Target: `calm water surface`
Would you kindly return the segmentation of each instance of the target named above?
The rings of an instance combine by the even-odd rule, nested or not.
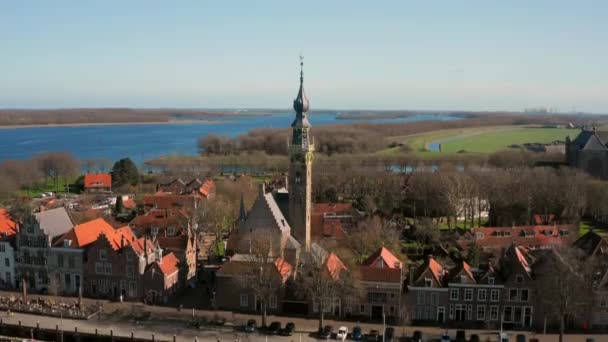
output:
[[[129,157],[139,164],[146,160],[160,156],[173,154],[192,155],[197,153],[197,142],[200,137],[209,134],[235,136],[256,128],[270,127],[274,128],[289,127],[293,118],[293,113],[229,118],[230,122],[179,124],[121,125],[63,127],[41,127],[10,129],[0,129],[0,160],[9,159],[27,159],[44,152],[61,151],[71,152],[78,159],[105,158],[115,160],[125,157]],[[460,118],[440,115],[419,115],[406,118],[369,120],[356,120],[370,122],[407,122],[431,120],[454,120]],[[354,122],[355,120],[338,120],[335,113],[314,113],[309,116],[312,125],[316,126],[325,124]]]

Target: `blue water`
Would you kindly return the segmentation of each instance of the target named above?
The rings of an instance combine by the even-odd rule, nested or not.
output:
[[[264,116],[233,117],[226,119],[219,119],[217,123],[126,125],[110,125],[66,127],[43,127],[0,129],[0,160],[9,159],[27,159],[41,153],[59,151],[71,152],[78,159],[107,158],[113,161],[128,156],[137,163],[160,156],[173,154],[190,155],[197,154],[197,142],[200,137],[209,134],[235,136],[256,128],[270,127],[274,128],[289,127],[293,119],[293,113]],[[419,115],[406,118],[367,120],[336,120],[336,113],[314,113],[309,116],[314,131],[314,126],[333,123],[364,122],[407,122],[431,120],[454,120],[460,118],[440,115]],[[231,122],[221,122],[227,119]]]

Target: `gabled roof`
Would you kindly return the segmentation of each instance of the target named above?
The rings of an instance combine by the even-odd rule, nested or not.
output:
[[[186,251],[188,247],[188,237],[184,235],[180,236],[174,237],[157,237],[156,240],[161,248],[170,250],[175,251]]]
[[[332,237],[339,240],[345,239],[347,237],[342,224],[341,220],[337,218],[324,218],[323,221],[323,235],[326,237]]]
[[[532,262],[527,249],[521,246],[517,246],[513,244],[508,247],[503,255],[501,262],[501,270],[505,278],[508,278],[510,274],[511,274],[518,269],[522,270],[531,278],[532,269],[531,266]]]
[[[236,255],[228,262],[223,264],[216,273],[217,276],[232,277],[246,276],[250,272],[259,270],[260,262],[253,261],[249,255]],[[285,282],[294,268],[283,258],[276,258],[272,263],[276,275],[281,282]],[[268,260],[269,263],[272,260]]]
[[[589,231],[574,242],[573,246],[577,247],[589,256],[594,256],[600,254],[608,254],[608,239],[605,237],[600,235],[593,231]]]
[[[429,256],[425,263],[420,266],[417,270],[415,274],[415,282],[418,282],[427,270],[431,273],[436,282],[441,286],[444,285],[444,278],[447,274],[447,270],[437,260],[431,256]]]
[[[0,233],[4,236],[11,236],[16,234],[18,230],[17,225],[11,218],[9,213],[6,209],[2,208],[0,208]]]
[[[399,283],[401,282],[401,269],[395,269],[381,268],[366,266],[360,266],[359,268],[361,279],[362,281],[371,282]]]
[[[447,282],[458,283],[469,283],[473,284],[476,283],[476,280],[469,264],[462,260],[458,265],[451,270],[450,271],[447,277]]]
[[[85,175],[84,180],[84,185],[85,189],[88,188],[100,188],[111,187],[112,179],[111,174],[107,173],[100,173],[96,174],[90,173]]]
[[[64,207],[60,207],[54,209],[44,210],[34,215],[39,224],[41,229],[52,239],[56,237],[60,236],[68,232],[74,225],[69,215]]]
[[[606,150],[606,142],[608,142],[608,131],[598,131],[594,129],[591,130],[587,129],[582,129],[578,136],[572,141],[572,144],[576,145],[579,150]]]
[[[282,258],[280,257],[275,260],[274,264],[283,281],[287,279],[291,273],[292,271],[292,266],[286,261]]]
[[[56,246],[63,245],[65,240],[70,240],[71,242],[70,247],[75,248],[82,248],[87,246],[96,241],[101,234],[105,234],[110,242],[114,241],[115,229],[107,222],[102,218],[98,218],[76,226],[67,233],[55,244]]]
[[[179,271],[179,266],[180,262],[178,258],[176,257],[174,253],[171,252],[164,256],[163,255],[161,262],[157,261],[156,262],[160,271],[166,276],[169,276]]]
[[[199,194],[205,197],[209,197],[210,193],[211,195],[215,189],[215,184],[212,179],[207,179],[202,185],[199,189]]]
[[[582,149],[585,150],[591,150],[604,151],[608,150],[605,145],[601,140],[596,134],[592,134],[589,138],[585,144]]]
[[[388,249],[383,246],[362,263],[362,265],[367,266],[381,268],[398,269],[402,268],[402,262],[392,253]]]
[[[341,260],[335,253],[331,252],[327,257],[325,261],[325,266],[327,273],[332,279],[336,280],[340,278],[340,274],[344,271],[348,270],[347,268]]]
[[[506,248],[512,244],[534,248],[547,248],[551,246],[558,246],[570,243],[575,236],[579,228],[575,225],[537,225],[535,226],[494,227],[483,227],[473,228],[472,232],[475,244],[482,248]],[[470,240],[463,237],[459,242],[462,248],[466,248]]]

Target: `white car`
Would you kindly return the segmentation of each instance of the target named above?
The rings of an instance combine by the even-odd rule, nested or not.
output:
[[[336,339],[344,341],[347,337],[348,333],[348,328],[344,326],[340,326],[336,335]]]

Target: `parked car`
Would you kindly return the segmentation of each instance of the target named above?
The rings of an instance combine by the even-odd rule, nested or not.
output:
[[[501,333],[500,338],[500,342],[509,342],[509,335],[506,333]]]
[[[469,341],[472,342],[479,342],[481,341],[479,336],[476,334],[472,334]]]
[[[249,319],[251,320],[248,320],[244,328],[245,332],[255,332],[256,330],[257,324],[255,320],[253,319]]]
[[[274,335],[278,334],[281,329],[281,323],[276,321],[271,323],[267,330],[267,333],[270,335]]]
[[[363,337],[362,330],[359,326],[355,326],[352,331],[351,335],[351,339],[354,341],[361,341]]]
[[[455,342],[466,342],[466,334],[464,330],[457,330],[455,340]]]
[[[347,337],[348,333],[348,328],[344,326],[340,326],[336,335],[336,339],[344,341]]]
[[[290,336],[294,333],[295,329],[295,324],[292,322],[288,322],[283,329],[280,330],[279,334],[283,336]]]
[[[516,342],[526,342],[526,336],[523,334],[517,334],[516,337]]]
[[[378,330],[370,330],[369,334],[366,337],[366,341],[379,341],[379,334]]]
[[[329,325],[326,325],[319,333],[319,337],[322,339],[330,339],[333,333],[333,327]]]
[[[412,342],[422,342],[423,340],[423,335],[421,331],[415,330],[411,338]]]
[[[392,327],[388,327],[385,329],[383,341],[386,342],[392,342],[394,338],[394,328]]]
[[[451,342],[451,339],[447,331],[445,331],[440,340],[440,342]]]

